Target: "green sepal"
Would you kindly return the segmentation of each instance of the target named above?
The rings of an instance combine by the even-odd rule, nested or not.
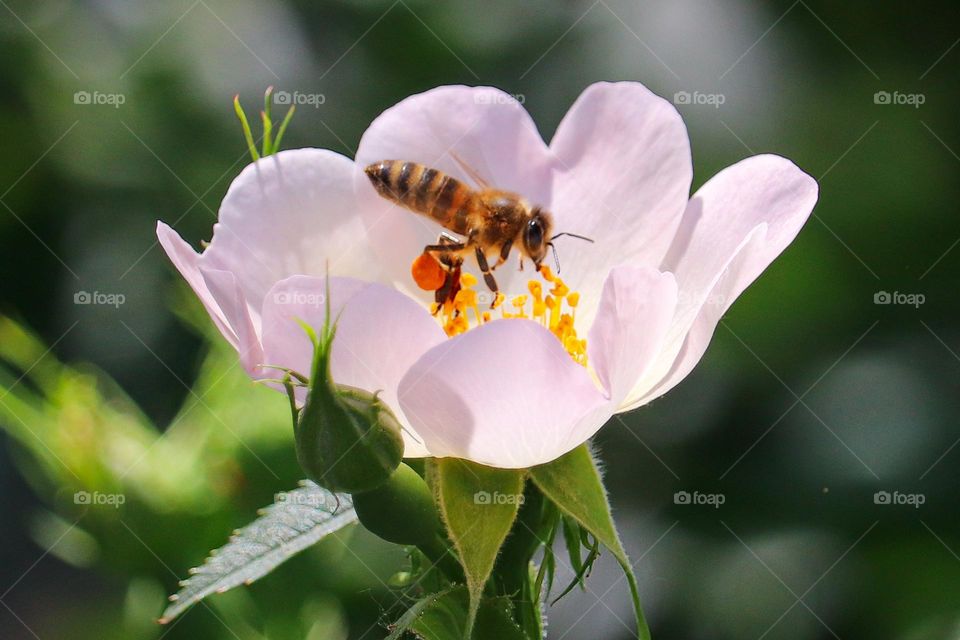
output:
[[[295,439],[298,462],[311,480],[332,491],[355,493],[373,490],[386,482],[401,463],[403,448],[400,423],[389,408],[373,393],[333,382],[330,368],[330,360],[336,328],[330,319],[330,305],[328,296],[325,322],[320,335],[305,323],[301,324],[314,346],[314,351],[307,399],[297,418],[295,430]]]
[[[239,100],[239,95],[235,95],[233,103],[235,112],[240,121],[245,140],[247,144],[249,152],[253,161],[255,162],[261,157],[255,144],[250,126],[244,111]]]
[[[252,159],[254,163],[262,157],[266,157],[279,151],[281,140],[295,112],[295,105],[291,105],[279,126],[275,136],[272,115],[272,105],[273,87],[269,86],[264,92],[264,107],[260,113],[263,130],[261,151],[257,150],[250,125],[246,115],[239,101],[239,95],[235,96],[233,102],[235,113],[240,121],[245,140]]]
[[[430,467],[430,476],[448,535],[456,550],[465,574],[469,596],[469,604],[462,638],[470,639],[483,591],[490,576],[499,552],[515,521],[523,494],[525,471],[493,468],[455,458],[444,458],[433,461]],[[482,639],[491,636],[475,636]]]
[[[642,612],[637,583],[633,570],[616,530],[599,469],[587,445],[582,445],[553,462],[530,469],[531,479],[547,498],[553,502],[563,513],[589,532],[614,555],[626,575],[634,605],[638,637],[642,640],[649,640],[650,633]]]
[[[600,555],[600,542],[584,527],[568,518],[564,518],[564,538],[571,564],[575,574],[568,586],[562,590],[560,594],[553,598],[550,604],[554,605],[578,585],[585,590],[585,579],[591,570],[594,563]],[[588,552],[586,560],[581,557],[581,547],[586,548]]]

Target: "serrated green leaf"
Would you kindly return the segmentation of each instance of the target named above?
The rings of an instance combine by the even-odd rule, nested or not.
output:
[[[442,516],[465,573],[470,597],[470,603],[463,638],[471,638],[473,622],[477,615],[481,594],[494,566],[498,554],[516,518],[523,491],[525,471],[497,469],[458,459],[446,458],[435,461],[433,479]]]
[[[358,520],[350,498],[347,494],[334,494],[309,481],[303,481],[302,486],[292,491],[278,494],[274,503],[262,510],[259,518],[234,534],[226,545],[211,553],[203,565],[191,571],[191,577],[181,583],[181,590],[170,598],[171,602],[158,622],[168,623],[192,605],[214,593],[221,593],[243,584],[249,584],[262,577],[294,555],[318,542],[324,537]]]
[[[649,640],[650,634],[642,612],[636,579],[626,553],[622,546],[614,524],[599,469],[587,445],[581,446],[551,463],[531,468],[530,475],[537,487],[567,516],[573,519],[589,532],[614,555],[625,573],[630,588],[635,610],[638,637],[642,640]]]
[[[415,603],[397,622],[387,640],[398,640],[406,633],[411,633],[421,640],[460,640],[464,637],[470,608],[470,598],[468,590],[463,587],[457,587],[446,591],[432,594]],[[474,634],[476,638],[486,640],[528,640],[521,630],[511,618],[509,601],[505,598],[485,599],[480,602],[474,625]]]

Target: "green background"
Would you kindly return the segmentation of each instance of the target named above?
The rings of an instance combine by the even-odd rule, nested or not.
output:
[[[194,245],[210,236],[219,200],[248,157],[230,103],[236,93],[252,112],[266,87],[323,95],[323,105],[300,105],[283,146],[324,146],[351,156],[367,123],[407,95],[446,83],[491,84],[521,97],[547,139],[582,88],[597,80],[636,79],[670,100],[678,92],[723,95],[723,105],[680,104],[693,146],[695,188],[720,169],[753,153],[774,152],[791,158],[821,182],[820,204],[798,238],[726,315],[701,366],[669,395],[610,424],[598,437],[616,515],[637,571],[655,639],[956,638],[960,632],[960,529],[957,525],[960,352],[957,283],[960,266],[958,76],[960,26],[951,3],[707,2],[302,2],[2,1],[0,9],[0,501],[0,638],[215,638],[378,638],[396,597],[383,583],[403,558],[361,531],[326,541],[253,586],[213,598],[166,630],[152,623],[178,578],[298,477],[283,397],[251,385],[155,242],[155,220],[166,220]],[[630,638],[628,590],[611,558],[603,557],[584,592],[575,592],[550,610],[550,638]],[[75,490],[123,494],[122,507],[74,505]],[[73,304],[78,291],[123,294],[121,306]],[[874,304],[877,292],[923,294],[923,305]],[[723,495],[722,506],[676,504],[680,492]],[[874,503],[880,491],[923,497],[922,506]],[[77,104],[76,93],[123,96],[123,104]],[[875,93],[922,97],[923,105],[877,103]]]

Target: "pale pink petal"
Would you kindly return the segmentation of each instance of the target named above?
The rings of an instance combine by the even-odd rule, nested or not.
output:
[[[692,175],[690,148],[685,126],[673,105],[636,82],[596,83],[585,90],[564,117],[550,146],[557,162],[552,208],[556,221],[556,232],[572,232],[592,238],[595,242],[591,244],[572,238],[558,238],[556,243],[566,283],[581,294],[581,308],[578,313],[586,326],[590,326],[597,308],[604,279],[612,267],[624,263],[658,267],[678,227],[688,199]]]
[[[348,158],[327,150],[297,149],[276,153],[247,166],[232,183],[222,203],[210,246],[203,252],[201,263],[208,267],[233,272],[243,289],[254,316],[258,317],[264,296],[274,283],[292,275],[324,276],[329,268],[330,274],[374,281],[380,277],[380,271],[371,253],[362,224],[357,216],[352,183],[353,163]]]
[[[620,266],[613,269],[603,286],[603,292],[596,319],[589,333],[588,346],[589,361],[613,404],[618,406],[652,363],[659,352],[675,311],[677,298],[677,284],[672,274],[662,273],[651,267]]]
[[[400,382],[400,402],[407,417],[425,441],[431,455],[439,457],[454,456],[501,468],[522,468],[550,461],[571,450],[589,438],[610,416],[610,404],[596,387],[586,369],[574,362],[551,333],[531,320],[496,320],[442,343],[428,351],[412,367]]]
[[[680,304],[655,376],[648,375],[636,386],[628,399],[628,407],[644,403],[666,392],[687,375],[701,358],[720,318],[733,302],[793,240],[812,211],[818,196],[818,183],[787,159],[772,155],[761,155],[746,159],[722,171],[704,185],[689,203],[676,238],[661,268],[674,273],[680,288]]]
[[[410,367],[423,353],[446,339],[445,333],[424,308],[408,297],[388,287],[345,278],[331,278],[331,315],[338,320],[331,362],[332,375],[336,382],[373,392],[380,391],[380,397],[394,412],[404,427],[405,457],[422,457],[429,454],[422,441],[404,415],[397,398],[398,383]],[[324,322],[326,293],[325,279],[295,275],[276,284],[264,299],[263,338],[267,364],[289,368],[308,375],[313,352],[312,346],[296,319],[302,320],[319,331]],[[264,377],[275,377],[266,370]]]
[[[228,271],[207,268],[201,264],[200,272],[207,289],[222,312],[227,323],[236,335],[236,348],[240,357],[241,364],[250,375],[256,375],[259,366],[263,360],[263,354],[257,327],[251,317],[248,304],[241,286],[234,274]]]
[[[375,249],[390,276],[405,291],[426,300],[427,296],[413,285],[409,270],[411,262],[425,245],[436,242],[442,227],[433,221],[391,204],[377,194],[362,171],[365,166],[383,160],[403,160],[421,163],[455,176],[475,188],[479,187],[454,159],[454,154],[496,188],[514,191],[536,203],[549,203],[551,187],[550,157],[536,127],[522,105],[507,94],[489,87],[445,86],[409,97],[383,113],[373,122],[362,137],[357,153],[356,187],[359,209]],[[517,267],[515,261],[512,268],[504,267],[497,275],[505,292],[514,290],[511,279]],[[476,272],[474,262],[468,261],[467,267]]]
[[[238,341],[236,332],[227,321],[224,313],[210,292],[199,270],[200,255],[171,228],[163,222],[157,222],[157,236],[162,247],[173,264],[190,286],[202,303],[218,329],[224,337],[234,348],[238,349]]]

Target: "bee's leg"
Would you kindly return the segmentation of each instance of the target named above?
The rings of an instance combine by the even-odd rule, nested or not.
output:
[[[501,265],[506,262],[509,257],[513,244],[513,242],[506,242],[501,248],[497,263],[493,266],[493,270],[497,268]]]
[[[450,274],[448,273],[445,277],[443,285],[435,291],[435,301],[438,305],[436,310],[434,311],[434,315],[437,314],[447,300],[452,290],[453,284]]]
[[[461,241],[456,243],[444,244],[445,243],[426,245],[423,251],[432,253],[447,254],[462,251],[467,245]]]
[[[440,288],[435,291],[435,302],[442,305],[449,301],[453,301],[459,289],[460,279],[460,270],[463,260],[458,254],[447,254],[440,257],[440,262],[441,266],[445,272],[444,281]]]
[[[483,275],[485,282],[492,293],[497,294],[499,291],[497,283],[489,267],[486,257],[481,248],[478,245],[475,252],[478,265]],[[494,297],[494,302],[496,299],[496,294]]]

